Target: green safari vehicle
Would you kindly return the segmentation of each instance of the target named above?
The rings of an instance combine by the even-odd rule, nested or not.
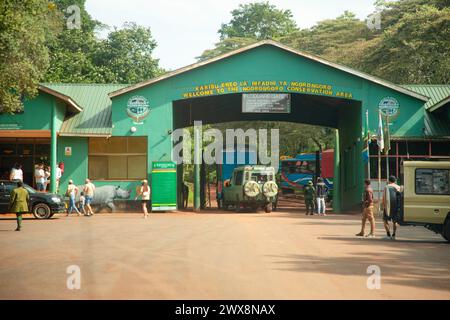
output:
[[[275,181],[275,169],[271,167],[256,165],[235,167],[231,178],[225,185],[223,192],[223,205],[225,209],[229,209],[229,207],[233,206],[237,212],[242,208],[251,209],[252,211],[256,211],[260,208],[264,209],[266,213],[271,212],[275,204],[278,193],[278,186]]]

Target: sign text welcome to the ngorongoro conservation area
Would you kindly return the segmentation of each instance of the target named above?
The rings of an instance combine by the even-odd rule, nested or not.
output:
[[[234,81],[215,83],[203,84],[194,87],[192,91],[182,93],[182,97],[186,99],[191,98],[208,96],[232,93],[266,92],[281,92],[298,93],[331,96],[349,99],[353,99],[353,94],[349,92],[334,91],[332,86],[328,84],[313,83],[301,81],[278,81],[272,80],[268,81],[263,80],[259,81]]]

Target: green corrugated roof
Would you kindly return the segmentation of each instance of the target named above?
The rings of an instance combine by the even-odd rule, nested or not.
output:
[[[430,98],[430,100],[426,102],[424,106],[426,110],[433,109],[433,107],[441,102],[446,99],[450,97],[450,85],[402,85],[407,89],[426,96]],[[434,110],[429,110],[432,111]]]
[[[66,116],[60,131],[60,135],[82,135],[90,136],[97,135],[110,135],[112,131],[111,108],[111,101],[107,93],[129,86],[124,84],[42,84],[47,87],[70,97],[79,105],[84,109],[78,114]]]
[[[431,99],[423,106],[425,107],[424,118],[424,135],[430,137],[435,137],[446,138],[450,137],[450,124],[449,117],[445,109],[449,107],[440,108],[448,104],[450,96],[450,85],[404,85],[404,87],[408,89],[429,97]]]

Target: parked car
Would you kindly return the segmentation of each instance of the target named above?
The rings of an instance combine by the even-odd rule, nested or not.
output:
[[[66,212],[66,205],[63,197],[57,194],[47,193],[42,193],[37,191],[25,183],[24,186],[29,193],[30,200],[29,201],[29,208],[34,217],[38,219],[48,219],[52,217],[55,213],[62,212]],[[10,195],[12,190],[17,187],[17,183],[5,180],[0,180],[0,214],[9,213],[9,207]]]
[[[267,213],[271,212],[276,201],[278,190],[278,186],[275,181],[275,170],[273,167],[259,166],[254,166],[244,166],[236,167],[233,171],[231,179],[226,184],[223,193],[223,207],[227,209],[231,206],[234,206],[235,210],[239,211],[241,207],[249,208],[255,211],[262,207]]]
[[[399,201],[394,204],[388,203],[389,206],[396,205],[400,214],[398,224],[403,225],[423,226],[428,229],[440,234],[450,243],[450,161],[406,161],[403,163],[404,179],[403,194],[399,194]]]

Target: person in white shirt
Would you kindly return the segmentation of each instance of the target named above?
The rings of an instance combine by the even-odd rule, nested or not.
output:
[[[147,180],[143,180],[141,184],[141,186],[138,186],[137,191],[137,197],[141,196],[141,201],[142,207],[144,214],[144,216],[145,220],[148,216],[148,211],[147,206],[150,200],[151,192],[151,190]]]
[[[60,167],[58,166],[56,169],[56,191],[58,194],[59,190],[60,179],[62,176],[62,171]]]
[[[12,181],[16,182],[21,181],[23,182],[23,173],[21,164],[15,163],[11,171],[10,176],[10,181]]]
[[[44,185],[44,191],[46,191],[48,190],[48,186],[50,183],[50,179],[49,179],[51,174],[50,172],[50,168],[49,166],[45,166],[44,169],[44,180],[45,178]]]
[[[35,168],[35,177],[36,187],[37,191],[42,192],[44,191],[45,183],[45,175],[44,168],[43,164],[37,164]]]
[[[85,199],[84,192],[81,192],[80,195],[78,203],[78,210],[86,216],[85,203]]]

